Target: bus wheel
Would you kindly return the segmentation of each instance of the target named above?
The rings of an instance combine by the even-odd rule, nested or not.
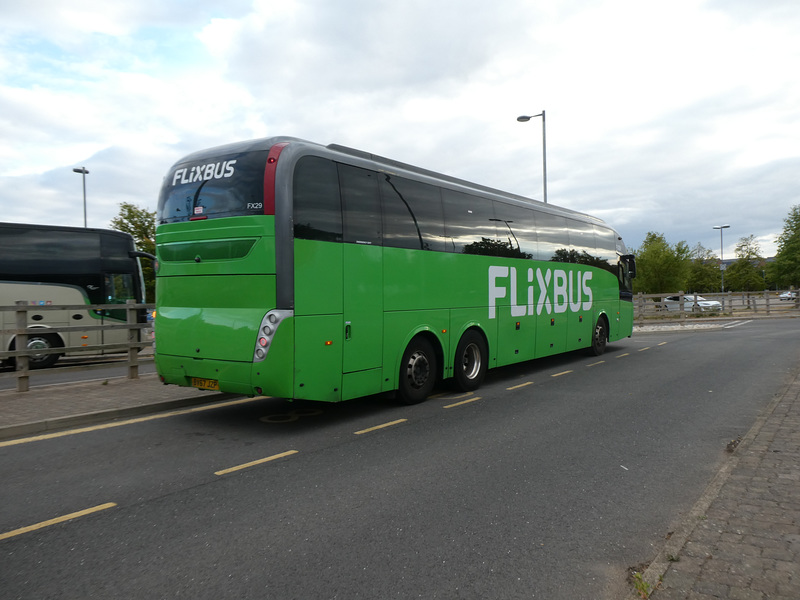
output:
[[[593,335],[591,349],[591,353],[596,356],[602,355],[605,351],[608,338],[608,325],[605,317],[601,315],[598,319]]]
[[[436,382],[437,374],[436,354],[431,343],[423,337],[418,336],[410,342],[404,353],[401,363],[398,391],[400,400],[406,404],[416,404],[425,400],[432,391]]]
[[[483,337],[476,330],[468,330],[461,338],[456,350],[454,369],[454,377],[457,388],[461,391],[473,391],[479,388],[487,371],[488,351]]]
[[[58,360],[60,356],[58,353],[46,354],[36,353],[37,350],[43,350],[61,346],[58,339],[53,335],[35,334],[30,334],[26,346],[28,350],[35,351],[29,357],[29,369],[35,369],[48,368],[53,366]],[[15,350],[15,341],[11,345],[11,350]]]

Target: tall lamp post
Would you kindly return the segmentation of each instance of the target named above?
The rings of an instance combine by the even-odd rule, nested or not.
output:
[[[542,140],[543,156],[542,160],[543,166],[543,181],[544,203],[547,203],[547,182],[546,159],[546,133],[545,114],[545,110],[542,110],[542,112],[538,114],[530,116],[524,115],[517,117],[517,121],[522,122],[529,122],[532,118],[541,117],[542,119]]]
[[[77,173],[82,174],[83,186],[83,197],[84,219],[84,227],[87,228],[87,215],[86,192],[86,176],[90,172],[84,167],[79,168],[73,168],[73,172]]]
[[[720,260],[721,282],[721,290],[724,294],[724,274],[725,266],[723,260],[724,260],[723,251],[723,230],[730,227],[730,225],[726,224],[725,225],[713,226],[713,229],[718,229],[720,232]]]

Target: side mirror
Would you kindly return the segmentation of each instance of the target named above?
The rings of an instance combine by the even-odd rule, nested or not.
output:
[[[636,264],[634,255],[629,254],[627,255],[623,255],[620,257],[622,261],[626,263],[628,267],[628,273],[631,278],[636,278]]]
[[[155,256],[147,252],[141,251],[135,250],[137,251],[129,251],[128,254],[130,258],[145,258],[153,261],[157,260]]]

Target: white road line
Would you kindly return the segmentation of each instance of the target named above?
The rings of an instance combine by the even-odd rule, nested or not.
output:
[[[735,322],[724,326],[724,328],[732,328],[747,324],[752,322],[752,320],[749,320],[745,321]]]

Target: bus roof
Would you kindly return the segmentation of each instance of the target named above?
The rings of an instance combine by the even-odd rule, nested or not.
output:
[[[173,169],[181,164],[219,157],[225,155],[268,150],[276,144],[286,143],[299,155],[310,153],[342,162],[349,162],[359,166],[376,168],[395,174],[403,173],[416,175],[431,182],[448,183],[466,192],[470,190],[492,195],[496,199],[529,205],[536,203],[536,210],[570,217],[610,227],[601,219],[588,214],[497,189],[447,175],[360,150],[333,143],[326,145],[290,136],[275,136],[231,143],[198,151],[186,156],[173,165]]]

